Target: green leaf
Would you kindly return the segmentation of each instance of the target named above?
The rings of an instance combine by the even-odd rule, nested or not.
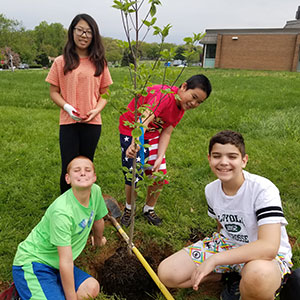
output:
[[[129,169],[127,167],[123,166],[122,168],[124,172],[127,172],[125,173],[129,172]]]
[[[150,10],[150,14],[152,18],[156,13],[157,9],[156,11],[156,7],[155,4],[152,4]]]
[[[132,136],[133,138],[137,138],[141,136],[142,135],[142,131],[141,128],[136,128],[132,130]]]
[[[155,5],[161,5],[161,1],[159,0],[149,0],[149,3],[151,3]]]
[[[111,91],[109,90],[107,90],[107,92],[101,95],[101,99],[102,98],[106,100],[110,99],[111,95]]]
[[[145,97],[148,95],[148,92],[145,90],[143,90],[141,94],[144,98]]]
[[[146,107],[142,106],[141,106],[137,109],[139,113],[143,114],[147,109]]]
[[[134,1],[126,3],[123,5],[123,11],[126,12],[131,13],[137,11],[133,8],[131,9],[129,8],[134,6],[133,5],[137,3],[137,1]]]
[[[144,194],[142,190],[138,189],[137,191],[136,189],[137,195],[139,198],[144,198]],[[141,184],[140,185],[141,181],[139,181],[137,185],[138,186],[142,185]]]
[[[122,10],[123,9],[123,5],[121,1],[114,0],[115,5],[112,5],[112,7],[118,9]]]
[[[190,37],[185,37],[183,40],[187,43],[192,43],[193,41],[194,40]]]
[[[143,171],[141,167],[141,163],[137,163],[137,167],[136,172],[137,175],[141,175]]]
[[[155,18],[152,18],[151,23],[151,25],[154,25],[157,19],[158,18],[153,17]]]
[[[167,89],[163,89],[159,90],[162,92],[160,93],[166,94],[175,93],[169,88],[165,88]]]
[[[153,35],[157,35],[161,34],[162,30],[157,26],[153,26],[154,30]]]
[[[169,93],[175,93],[169,88],[165,89],[166,92]]]
[[[120,114],[122,114],[128,112],[128,111],[127,107],[122,107],[118,109]]]
[[[132,178],[132,173],[128,173],[130,172],[126,173],[126,175],[125,175],[127,180],[131,180]]]
[[[123,122],[124,126],[125,126],[132,128],[136,126],[132,123],[126,120],[126,121]]]
[[[150,27],[152,24],[148,21],[144,20],[142,21],[143,23],[144,24],[148,27]]]
[[[161,33],[164,38],[169,34],[169,31],[172,26],[169,24],[168,24],[165,26],[164,27]]]

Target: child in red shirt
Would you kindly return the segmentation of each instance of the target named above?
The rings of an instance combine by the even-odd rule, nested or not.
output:
[[[122,152],[122,166],[130,170],[132,169],[132,165],[134,157],[139,163],[143,156],[148,159],[147,163],[152,167],[145,170],[146,174],[151,176],[153,172],[161,171],[165,174],[167,173],[166,168],[165,155],[170,139],[172,132],[183,116],[186,110],[193,109],[197,107],[207,99],[211,92],[211,86],[210,82],[206,76],[201,75],[195,75],[190,78],[179,87],[173,87],[158,85],[147,88],[148,93],[146,97],[141,96],[138,100],[138,107],[144,106],[148,109],[142,114],[137,114],[146,127],[144,135],[144,144],[151,144],[150,148],[142,149],[143,153],[137,154],[138,150],[136,147],[131,134],[132,128],[126,125],[126,121],[134,123],[134,105],[135,99],[132,100],[127,107],[128,111],[120,116],[119,123],[120,141]],[[148,187],[146,203],[143,209],[143,215],[152,225],[160,225],[162,221],[155,212],[154,208],[164,183],[169,183],[165,180],[164,182],[160,182]],[[126,205],[124,212],[121,218],[121,222],[124,226],[128,226],[131,222],[131,180],[128,180],[127,174],[124,170],[125,183]],[[135,183],[142,179],[140,175],[136,175]],[[169,92],[165,93],[166,89]]]

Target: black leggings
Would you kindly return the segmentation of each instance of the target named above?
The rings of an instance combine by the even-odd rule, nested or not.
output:
[[[93,162],[94,155],[101,133],[101,125],[88,124],[80,123],[74,123],[76,124],[60,125],[59,139],[60,145],[61,158],[62,168],[60,180],[60,184],[61,194],[70,188],[70,185],[67,184],[65,180],[65,176],[68,165],[71,160],[80,155],[86,156]]]

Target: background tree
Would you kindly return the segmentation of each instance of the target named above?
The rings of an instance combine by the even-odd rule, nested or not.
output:
[[[61,54],[66,41],[67,31],[61,23],[53,23],[49,25],[46,21],[42,22],[32,30],[26,30],[19,21],[8,19],[2,14],[0,14],[0,48],[9,47],[14,53],[18,53],[20,58],[23,62],[32,63],[37,59],[40,60],[42,56],[48,56],[55,57]]]
[[[67,35],[67,31],[62,24],[58,23],[53,23],[49,25],[46,21],[44,21],[34,28],[34,37],[35,43],[37,50],[39,56],[43,53],[49,56],[55,57],[62,54],[64,46],[66,41]]]
[[[123,55],[122,51],[119,46],[119,40],[107,37],[103,37],[103,43],[105,48],[106,54],[106,58],[108,62],[116,63],[121,61]]]
[[[15,20],[8,19],[2,14],[0,14],[0,47],[2,48],[6,46],[10,46],[11,45],[13,40],[13,35],[11,35],[21,29],[21,23]]]
[[[11,46],[15,52],[19,53],[20,59],[21,61],[29,64],[33,64],[35,60],[37,53],[37,48],[34,40],[33,31],[31,30],[26,30],[22,27],[20,30],[13,33],[13,40],[11,44]]]
[[[41,63],[42,61],[44,66],[48,66],[48,61],[44,57],[55,57],[62,54],[67,35],[67,30],[59,23],[55,23],[49,24],[44,20],[32,30],[26,30],[19,21],[7,18],[2,14],[0,14],[0,48],[4,49],[8,46],[13,52],[19,54],[20,61],[30,64]],[[158,3],[160,2],[151,0],[150,4],[152,11],[148,13],[146,20],[140,20],[140,29],[145,30],[138,36],[138,43],[127,44],[122,41],[108,37],[103,38],[106,51],[106,56],[108,61],[114,64],[119,64],[122,60],[122,65],[128,66],[128,62],[135,64],[132,54],[128,49],[133,46],[138,51],[136,60],[155,60],[159,56],[162,61],[168,58],[160,56],[161,51],[166,50],[171,52],[171,49],[176,49],[176,58],[182,59],[183,53],[186,49],[185,45],[176,46],[175,44],[163,42],[163,45],[157,42],[147,43],[145,39],[151,28],[157,31],[154,33],[159,36],[163,31],[157,27],[154,29],[156,20],[155,15],[156,6],[152,3]],[[191,62],[198,62],[203,48],[195,45],[196,52],[191,57]],[[131,5],[134,2],[127,1],[122,4]],[[126,13],[129,17],[130,6]],[[135,32],[132,26],[131,34]],[[134,20],[128,19],[130,23]],[[121,0],[116,2],[122,3]]]
[[[191,56],[190,58],[190,62],[194,63],[198,63],[201,62],[202,58],[203,48],[202,46],[195,46],[194,52]]]
[[[140,44],[141,52],[142,52],[142,56],[144,59],[155,60],[159,55],[160,48],[158,43],[148,43],[144,42]]]
[[[50,63],[49,58],[49,56],[44,52],[41,53],[36,56],[36,63],[44,67],[48,67]]]
[[[183,46],[178,46],[175,51],[176,55],[175,53],[174,59],[179,60],[183,60],[181,61],[185,60],[184,52],[185,50]]]

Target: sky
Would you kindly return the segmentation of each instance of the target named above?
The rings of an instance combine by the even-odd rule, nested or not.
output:
[[[161,0],[162,5],[157,8],[157,26],[162,27],[168,24],[172,24],[172,27],[166,41],[171,43],[182,44],[184,37],[191,36],[195,33],[205,32],[206,29],[230,29],[253,28],[283,28],[287,21],[294,20],[300,1],[292,0],[210,0],[206,1],[196,0]],[[54,23],[61,23],[66,28],[68,28],[74,16],[80,13],[88,13],[97,21],[102,36],[125,40],[125,36],[121,21],[120,13],[117,9],[112,8],[113,0],[7,0],[9,1],[0,0],[0,14],[4,14],[6,18],[13,19],[21,22],[25,29],[33,29],[43,21],[45,21],[49,24]],[[158,37],[148,36],[145,42],[159,42]],[[148,1],[145,0],[146,5]]]

